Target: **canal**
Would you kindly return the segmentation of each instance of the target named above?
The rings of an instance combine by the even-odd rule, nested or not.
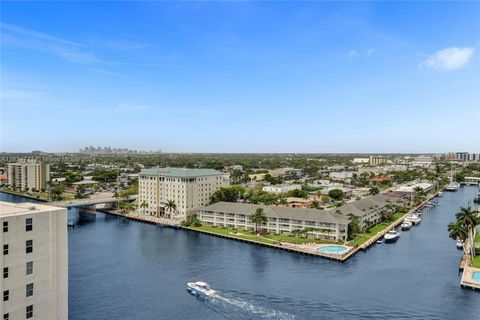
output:
[[[447,193],[439,200],[440,206],[424,211],[422,224],[409,231],[403,232],[397,244],[378,244],[365,253],[359,253],[344,264],[185,231],[169,229],[131,221],[99,212],[95,215],[74,209],[69,210],[70,218],[78,219],[77,227],[69,231],[69,315],[71,319],[241,319],[480,319],[480,293],[460,288],[458,266],[462,253],[455,248],[455,241],[448,238],[447,226],[460,206],[467,206],[478,192],[477,187],[461,187],[458,192]],[[187,281],[204,280],[220,292],[220,297],[210,300],[201,300],[189,295],[184,288]],[[21,201],[18,197],[0,194],[0,199],[8,201]]]

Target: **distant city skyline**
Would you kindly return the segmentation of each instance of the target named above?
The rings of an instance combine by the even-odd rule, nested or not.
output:
[[[376,3],[318,2],[199,2],[1,2],[0,152],[28,152],[32,150],[51,152],[73,152],[90,145],[115,146],[140,150],[161,150],[165,152],[248,153],[411,153],[480,152],[480,60],[479,56],[480,2],[380,2]]]

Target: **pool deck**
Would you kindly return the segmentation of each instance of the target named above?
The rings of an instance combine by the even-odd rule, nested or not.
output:
[[[276,249],[306,255],[318,257],[339,262],[345,262],[360,251],[365,251],[376,243],[376,241],[382,237],[391,230],[399,226],[409,214],[424,207],[427,202],[436,197],[436,193],[401,217],[390,224],[388,227],[381,231],[361,245],[357,247],[353,247],[343,244],[296,244],[285,242],[279,242],[275,244],[271,244],[253,239],[246,239],[237,237],[234,235],[227,235],[189,227],[185,227],[178,224],[169,219],[151,216],[135,213],[122,214],[114,210],[99,210],[106,213],[115,215],[135,221],[163,226],[166,227],[185,230],[209,235],[236,241],[243,242]],[[324,246],[331,246],[333,245],[344,246],[348,248],[347,252],[339,253],[334,253],[330,254],[319,252],[318,249]]]
[[[478,281],[473,280],[473,273],[475,272],[479,272],[480,274],[480,268],[477,268],[471,267],[467,264],[464,269],[461,279],[461,283],[460,283],[462,288],[469,288],[474,290],[479,289],[480,289],[480,282]]]

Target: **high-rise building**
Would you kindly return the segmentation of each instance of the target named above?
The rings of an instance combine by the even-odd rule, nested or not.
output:
[[[22,191],[28,190],[39,190],[46,189],[47,183],[50,179],[50,165],[45,163],[41,163],[24,161],[20,161],[16,163],[11,163],[7,164],[7,171],[8,183],[11,187],[18,188]]]
[[[387,162],[387,159],[383,157],[377,156],[370,156],[369,159],[369,164],[374,166],[377,165],[382,164]]]
[[[467,152],[457,152],[455,153],[456,157],[456,160],[459,161],[468,161],[469,157],[469,153]]]
[[[60,320],[68,319],[68,249],[67,226],[67,209],[41,204],[0,202],[0,223],[2,227],[2,235],[0,242],[2,253],[1,265],[4,277],[0,283],[0,291],[3,296],[3,302],[0,306],[0,319],[37,319]]]
[[[142,170],[139,175],[139,205],[146,203],[149,207],[138,209],[146,214],[170,218],[177,222],[179,222],[184,219],[188,210],[198,207],[207,205],[211,195],[222,187],[229,186],[229,178],[222,173],[212,169],[200,169],[168,168],[152,168]],[[174,209],[170,208],[166,205],[169,200],[174,201],[176,208]]]

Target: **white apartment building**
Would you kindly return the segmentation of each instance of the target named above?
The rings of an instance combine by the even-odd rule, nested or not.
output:
[[[297,184],[287,185],[289,184],[284,184],[280,185],[271,185],[263,187],[262,190],[268,193],[279,194],[287,193],[288,191],[297,190],[301,190],[301,185]]]
[[[347,227],[349,223],[348,218],[332,211],[302,208],[295,208],[226,202],[219,202],[208,206],[196,209],[195,212],[203,225],[209,225],[239,229],[245,229],[254,230],[254,224],[250,222],[249,217],[259,208],[263,209],[269,221],[264,225],[258,227],[270,233],[281,234],[288,234],[297,229],[314,228],[317,230],[309,232],[309,236],[340,241],[345,241],[347,238]]]
[[[11,163],[7,164],[7,177],[8,185],[15,188],[19,188],[21,191],[32,190],[39,190],[46,189],[47,183],[50,179],[50,168],[49,164],[44,163],[30,162],[24,162]]]
[[[2,229],[1,246],[2,250],[1,261],[3,276],[0,287],[3,299],[0,309],[1,319],[9,320],[26,319],[49,320],[68,320],[68,249],[67,226],[67,209],[48,205],[28,203],[13,203],[0,201],[0,222]]]
[[[139,211],[147,214],[169,218],[179,222],[185,218],[187,211],[197,207],[204,206],[209,203],[210,197],[213,193],[223,187],[229,186],[229,178],[224,173],[211,169],[200,169],[168,168],[152,168],[142,170],[139,175]],[[176,206],[176,210],[169,210],[165,205],[169,200],[173,200]],[[149,207],[145,208],[141,207],[142,203],[146,203]]]

